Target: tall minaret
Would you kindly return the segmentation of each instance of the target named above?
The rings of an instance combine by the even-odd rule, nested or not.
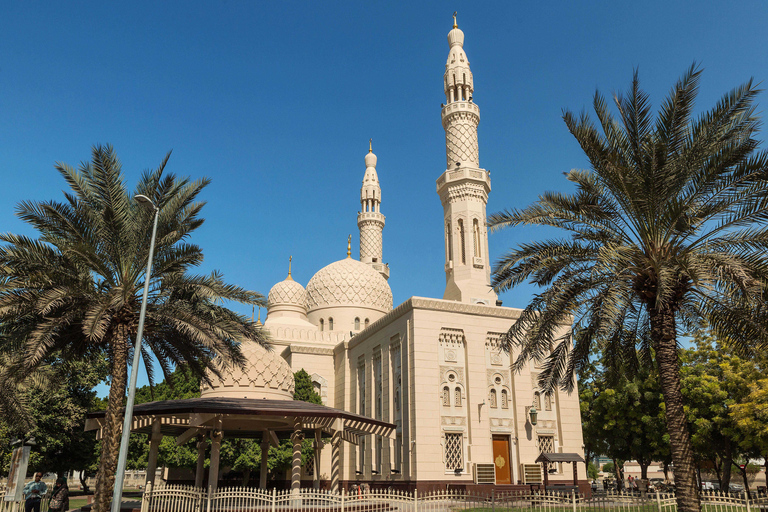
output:
[[[477,128],[480,119],[479,108],[473,101],[473,79],[468,60],[463,49],[464,34],[457,26],[454,12],[454,26],[447,36],[450,47],[444,78],[444,87],[446,102],[442,109],[442,122],[446,135],[447,168],[437,181],[437,190],[444,208],[446,256],[446,287],[443,299],[495,305],[497,297],[490,285],[490,271],[486,222],[486,207],[488,194],[491,190],[489,172],[479,167]]]
[[[381,190],[376,170],[377,158],[372,151],[372,139],[369,143],[369,151],[365,158],[366,169],[361,188],[361,210],[358,214],[357,222],[360,232],[360,261],[371,266],[387,280],[389,276],[389,267],[382,262],[382,233],[385,222],[385,216],[380,212],[381,196]]]

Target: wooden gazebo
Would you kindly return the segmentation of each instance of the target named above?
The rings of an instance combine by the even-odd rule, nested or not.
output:
[[[573,467],[573,485],[578,487],[577,464],[579,462],[585,463],[583,458],[577,453],[541,453],[535,461],[537,463],[541,463],[543,467],[544,487],[546,491],[548,484],[548,470],[547,465],[554,463],[572,463]]]
[[[342,440],[356,445],[361,436],[374,434],[389,437],[395,428],[394,424],[329,407],[293,400],[278,400],[247,398],[207,397],[144,403],[134,407],[132,431],[150,435],[150,448],[147,473],[148,481],[153,481],[155,472],[160,441],[165,435],[174,436],[179,446],[194,438],[198,439],[198,456],[195,485],[202,488],[207,437],[211,439],[209,486],[217,488],[221,441],[223,437],[246,438],[261,438],[262,454],[266,454],[270,446],[278,444],[278,434],[289,434],[293,443],[293,459],[291,479],[291,488],[299,492],[301,471],[301,443],[306,435],[315,436],[315,487],[319,487],[321,435],[331,436],[331,488],[338,492],[341,475],[340,445]],[[97,437],[101,438],[105,417],[105,410],[87,414],[86,430],[98,430]],[[267,457],[262,456],[260,486],[266,488]]]

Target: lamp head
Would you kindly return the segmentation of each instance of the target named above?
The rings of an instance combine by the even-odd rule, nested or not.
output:
[[[151,199],[144,195],[139,194],[134,196],[134,199],[138,202],[143,206],[153,211],[158,209],[157,207]]]
[[[530,422],[532,426],[536,426],[537,424],[537,417],[538,413],[535,407],[536,406],[532,406],[529,411]]]

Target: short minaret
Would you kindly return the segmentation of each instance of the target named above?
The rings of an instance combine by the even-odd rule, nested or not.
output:
[[[464,34],[457,26],[454,12],[454,26],[447,36],[450,47],[444,78],[444,88],[446,103],[442,109],[442,122],[446,135],[446,148],[447,168],[437,181],[437,190],[444,208],[446,259],[446,287],[443,299],[495,305],[497,296],[490,285],[490,270],[486,224],[486,204],[491,187],[488,171],[479,167],[479,155],[477,129],[480,120],[479,107],[473,101],[473,78],[468,60],[463,49]]]
[[[372,151],[372,140],[369,140],[369,153],[365,157],[366,168],[361,189],[361,210],[358,214],[357,222],[360,233],[360,261],[371,266],[387,280],[389,276],[389,267],[382,262],[382,234],[385,223],[385,216],[380,212],[381,196],[381,190],[376,170],[377,158]]]

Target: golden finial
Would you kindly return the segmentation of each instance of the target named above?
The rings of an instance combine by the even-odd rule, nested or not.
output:
[[[260,317],[260,309],[259,307],[259,311],[258,318],[256,324],[257,326],[261,326],[262,325]]]
[[[372,139],[373,138],[369,139],[369,153],[373,152],[372,151]]]
[[[348,237],[347,257],[347,258],[351,258],[351,233]]]
[[[293,281],[293,279],[291,273],[291,268],[292,256],[289,256],[289,266],[288,275],[286,279],[287,280]]]
[[[454,21],[453,28],[458,28],[456,19],[457,17],[457,11],[454,11],[453,16]]]

